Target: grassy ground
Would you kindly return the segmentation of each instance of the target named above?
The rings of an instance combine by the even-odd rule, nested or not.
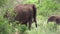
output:
[[[60,15],[60,4],[58,5],[58,10],[55,10],[56,8],[55,5],[53,5],[54,3],[52,2],[45,1],[43,0],[44,2],[41,1],[41,3],[38,3],[38,1],[36,0],[34,1],[34,0],[31,0],[29,1],[27,0],[27,1],[20,2],[15,0],[15,1],[12,0],[12,1],[9,0],[6,6],[3,7],[3,8],[0,8],[0,17],[1,19],[0,20],[2,20],[2,21],[0,21],[0,25],[2,23],[2,25],[5,24],[6,27],[7,27],[6,29],[7,29],[8,32],[11,34],[13,34],[14,32],[11,31],[14,29],[12,26],[5,24],[6,21],[5,20],[2,15],[5,12],[8,10],[10,12],[13,11],[13,9],[16,6],[16,4],[19,4],[22,3],[22,4],[25,4],[26,3],[26,4],[30,4],[31,3],[31,4],[35,4],[37,6],[37,24],[38,24],[38,27],[37,28],[35,27],[35,23],[33,23],[30,31],[29,30],[27,30],[27,34],[60,34],[60,25],[54,25],[55,24],[55,22],[51,22],[47,24],[47,20],[49,15],[50,16],[50,15]],[[15,33],[18,34],[18,31]],[[19,28],[18,26],[17,28]],[[12,2],[12,1],[14,1]],[[46,4],[44,5],[44,4]],[[50,4],[48,5],[48,4]],[[50,14],[48,15],[48,14]],[[47,2],[48,2],[48,3]],[[53,3],[53,4],[52,4]],[[52,5],[51,4],[52,4]],[[55,7],[55,8],[54,8]],[[52,9],[53,9],[53,10]],[[8,22],[7,22],[8,23]],[[10,27],[9,27],[10,26]],[[8,31],[9,30],[9,31]]]
[[[40,17],[42,16],[37,16],[37,21],[38,27],[36,29],[34,22],[32,25],[32,29],[29,31],[27,32],[30,34],[60,34],[60,26],[58,24],[57,26],[53,24],[55,23],[53,22],[49,22],[51,23],[47,24],[47,19],[44,19],[44,17],[41,19]]]

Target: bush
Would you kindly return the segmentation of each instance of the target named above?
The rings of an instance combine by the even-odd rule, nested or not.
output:
[[[2,6],[6,4],[8,0],[0,0],[0,6]]]
[[[58,10],[58,6],[56,2],[53,0],[42,0],[44,1],[41,0],[41,3],[38,3],[41,5],[38,7],[41,7],[37,10],[39,11],[38,14],[44,16],[48,16],[52,14],[57,10]]]
[[[27,27],[24,25],[19,25],[21,26],[17,26],[17,27],[19,34],[27,34],[26,29],[27,31]]]

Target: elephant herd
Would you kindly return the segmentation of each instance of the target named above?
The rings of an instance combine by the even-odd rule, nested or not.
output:
[[[15,15],[12,20],[12,18],[10,22],[12,21],[19,21],[20,24],[25,24],[27,26],[27,23],[28,23],[29,27],[28,27],[30,30],[31,26],[34,21],[36,27],[37,27],[36,15],[37,15],[36,13],[37,13],[37,9],[36,6],[34,4],[19,4],[19,5],[15,6],[14,11],[13,12],[15,13]],[[47,24],[49,22],[55,21],[58,24],[60,23],[60,16],[52,16],[48,18]],[[5,13],[4,18],[8,18],[11,17],[11,16],[9,12],[7,12]],[[14,20],[13,20],[14,19]]]

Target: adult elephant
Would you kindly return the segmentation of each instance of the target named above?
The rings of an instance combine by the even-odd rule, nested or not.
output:
[[[29,24],[29,30],[31,27],[32,21],[34,21],[37,28],[36,16],[36,6],[33,4],[20,4],[18,5],[14,8],[14,12],[16,15],[14,18],[14,20],[19,21],[19,23],[27,25],[28,22]],[[8,18],[12,16],[7,12],[6,13],[4,16],[4,17],[8,17]]]

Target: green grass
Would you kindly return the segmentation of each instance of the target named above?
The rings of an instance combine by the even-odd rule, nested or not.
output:
[[[60,34],[60,26],[59,25],[55,26],[54,23],[55,22],[49,22],[49,24],[47,24],[47,19],[44,20],[44,19],[41,20],[38,15],[37,20],[38,27],[36,29],[34,22],[32,25],[32,29],[29,31],[27,32],[30,34]],[[56,28],[57,28],[57,29],[56,30]]]
[[[50,16],[50,15],[60,15],[60,3],[57,3],[55,4],[55,1],[54,2],[51,0],[50,2],[49,0],[43,0],[43,1],[41,1],[41,3],[38,3],[38,0],[27,0],[20,3],[15,0],[14,2],[11,2],[12,0],[9,0],[4,7],[0,7],[0,25],[1,27],[6,27],[4,28],[5,30],[2,29],[2,28],[0,28],[0,29],[2,29],[3,33],[2,34],[4,34],[8,32],[9,34],[14,34],[16,32],[15,28],[12,25],[8,25],[8,20],[6,20],[3,18],[4,12],[6,12],[8,10],[9,12],[12,12],[15,6],[16,6],[16,4],[21,4],[22,3],[22,4],[35,4],[37,8],[37,25],[39,26],[37,28],[35,27],[35,23],[33,23],[30,31],[28,30],[26,31],[26,34],[60,34],[60,25],[54,25],[55,23],[54,22],[49,22],[49,24],[47,24],[47,20],[49,15]],[[20,26],[19,25],[16,25],[16,28],[19,30],[20,30]],[[5,25],[5,26],[1,26],[1,25]],[[24,29],[25,30],[22,26],[23,29],[22,30]],[[47,3],[47,2],[49,2]],[[14,24],[15,25],[15,24]],[[1,31],[1,30],[0,30]],[[14,31],[15,30],[15,31]],[[0,33],[1,33],[1,32]],[[25,32],[24,33],[25,33]]]

